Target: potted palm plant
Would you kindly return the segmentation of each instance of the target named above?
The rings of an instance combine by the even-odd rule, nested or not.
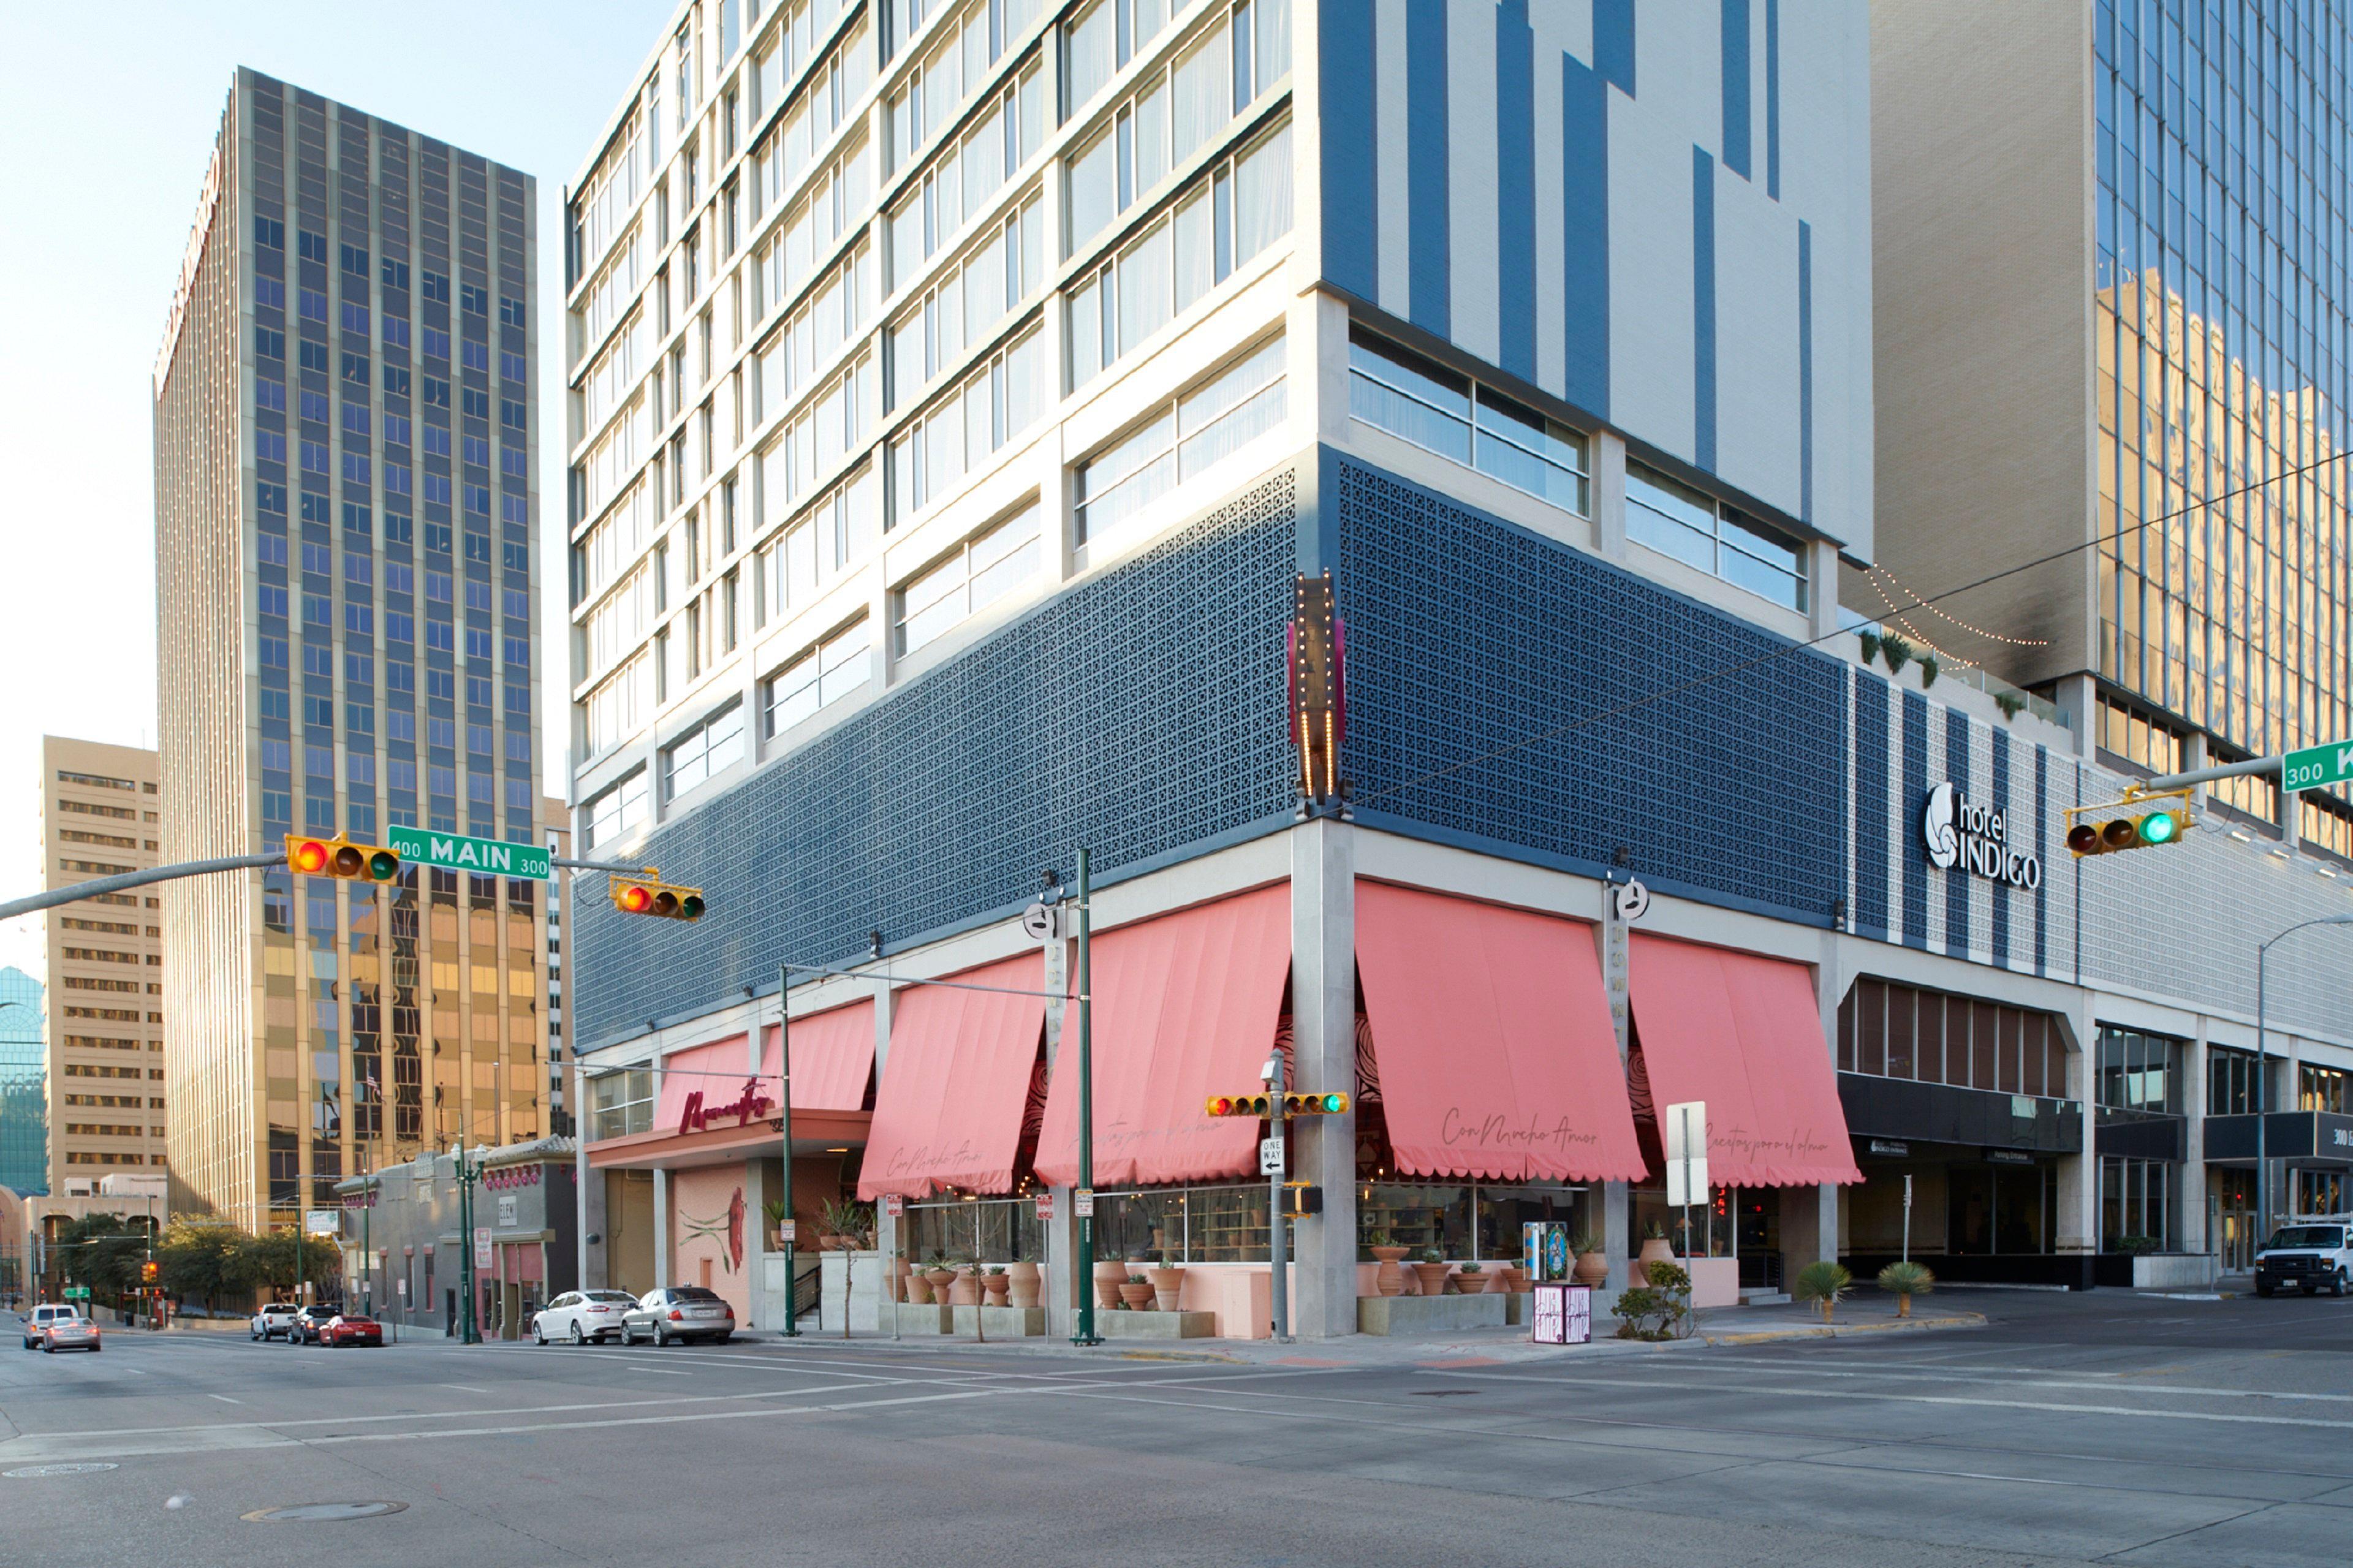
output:
[[[951,1302],[950,1289],[956,1278],[956,1271],[943,1255],[935,1252],[920,1277],[928,1282],[931,1298],[935,1303],[945,1304]]]
[[[1923,1264],[1906,1260],[1886,1265],[1877,1275],[1879,1289],[1896,1297],[1898,1319],[1910,1317],[1913,1296],[1928,1294],[1934,1289],[1936,1282],[1933,1273]]]
[[[1164,1250],[1161,1262],[1146,1270],[1148,1277],[1155,1289],[1157,1310],[1173,1312],[1179,1310],[1179,1300],[1185,1268],[1174,1264],[1168,1253]]]
[[[874,1220],[873,1205],[850,1200],[827,1200],[822,1206],[821,1222],[842,1256],[844,1289],[842,1337],[849,1338],[849,1307],[854,1287],[854,1260],[851,1254],[870,1244]]]
[[[1826,1323],[1833,1321],[1835,1306],[1852,1286],[1852,1275],[1844,1267],[1833,1261],[1825,1259],[1810,1263],[1799,1271],[1791,1287],[1791,1293],[1797,1300],[1816,1301],[1820,1318]]]
[[[1489,1289],[1498,1276],[1491,1275],[1479,1262],[1472,1261],[1461,1264],[1455,1277],[1455,1287],[1459,1294],[1467,1295],[1482,1294]]]
[[[1661,1221],[1654,1219],[1647,1223],[1644,1231],[1644,1238],[1637,1256],[1638,1268],[1636,1272],[1639,1277],[1647,1272],[1649,1265],[1654,1262],[1674,1262],[1675,1257],[1666,1229]]]
[[[1391,1234],[1384,1229],[1375,1229],[1367,1234],[1366,1246],[1378,1265],[1374,1288],[1380,1296],[1390,1297],[1400,1295],[1404,1289],[1404,1278],[1400,1264],[1409,1248],[1393,1244]]]
[[[1573,1243],[1576,1258],[1570,1276],[1574,1283],[1589,1287],[1599,1287],[1608,1280],[1609,1263],[1602,1237],[1589,1228],[1578,1233]]]
[[[765,1201],[761,1207],[766,1223],[765,1231],[765,1249],[779,1252],[782,1248],[781,1226],[789,1214],[789,1205],[780,1199]]]

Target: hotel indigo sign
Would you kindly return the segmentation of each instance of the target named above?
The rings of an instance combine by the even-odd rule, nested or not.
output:
[[[2038,855],[2018,847],[2008,839],[2009,818],[1999,809],[1970,802],[1952,782],[1936,784],[1927,793],[1920,826],[1927,859],[1938,869],[1961,868],[1978,876],[2025,890],[2039,889],[2042,872]]]

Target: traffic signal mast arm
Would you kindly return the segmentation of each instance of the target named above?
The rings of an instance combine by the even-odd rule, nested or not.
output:
[[[179,878],[268,868],[287,864],[287,854],[282,848],[257,854],[176,863],[80,882],[0,904],[0,921],[73,902],[98,895],[114,893]]]

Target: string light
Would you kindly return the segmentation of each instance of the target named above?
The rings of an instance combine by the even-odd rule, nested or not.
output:
[[[1884,575],[1899,594],[1915,599],[1914,608],[1925,609],[1964,630],[1993,641],[2014,647],[2048,647],[2048,640],[2013,637],[1991,632],[1960,619],[1924,596],[1915,595],[1903,584],[1892,571],[1875,563],[1869,570],[1873,574]],[[1881,589],[1883,600],[1887,596]]]

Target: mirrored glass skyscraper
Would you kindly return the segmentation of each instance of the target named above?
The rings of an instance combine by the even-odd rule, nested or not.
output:
[[[396,823],[539,843],[535,518],[533,181],[525,174],[248,70],[237,72],[154,372],[164,859],[246,853],[301,831],[378,841]],[[175,1206],[215,1208],[249,1225],[290,1223],[304,1209],[332,1205],[336,1180],[459,1138],[491,1144],[538,1135],[543,1127],[544,948],[538,885],[410,868],[383,889],[271,871],[165,886]]]

